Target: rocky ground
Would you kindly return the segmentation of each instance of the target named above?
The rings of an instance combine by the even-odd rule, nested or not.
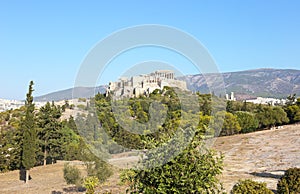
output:
[[[300,125],[289,125],[279,129],[269,130],[246,134],[227,137],[221,137],[217,139],[214,145],[215,149],[225,154],[224,163],[224,170],[221,179],[227,191],[229,191],[236,182],[240,179],[250,178],[256,181],[266,182],[268,187],[273,190],[276,190],[277,181],[284,172],[287,169],[291,167],[300,167]]]

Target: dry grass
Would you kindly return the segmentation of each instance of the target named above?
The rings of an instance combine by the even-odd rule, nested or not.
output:
[[[55,163],[57,164],[36,167],[30,170],[30,174],[31,180],[26,185],[23,181],[19,180],[19,172],[18,170],[0,174],[0,193],[3,194],[13,194],[11,193],[18,194],[39,194],[48,193],[46,194],[52,193],[76,193],[76,191],[74,192],[74,187],[66,184],[63,177],[63,171],[64,163]],[[78,162],[73,162],[84,174],[84,169],[85,167]]]

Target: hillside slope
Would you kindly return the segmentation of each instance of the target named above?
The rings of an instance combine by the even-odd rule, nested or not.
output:
[[[254,70],[249,70],[245,71],[222,73],[226,90],[228,93],[233,92],[237,94],[246,94],[250,96],[274,97],[283,98],[287,97],[290,94],[296,93],[299,97],[300,93],[300,70],[278,69],[258,69]],[[187,80],[188,88],[193,91],[199,91],[203,93],[208,93],[209,91],[207,84],[216,80],[216,74],[206,74],[205,76],[201,74],[195,75],[189,75],[178,79]],[[216,93],[219,91],[213,91]]]
[[[93,96],[98,93],[98,92],[103,93],[106,91],[106,86],[99,86],[97,87],[80,87],[72,88],[55,92],[40,96],[34,98],[35,101],[57,101],[73,99],[78,98],[88,98]]]
[[[251,133],[217,138],[217,139],[213,147],[224,154],[224,168],[222,176],[220,177],[226,190],[229,192],[235,183],[240,179],[253,179],[253,180],[267,183],[267,187],[273,190],[276,190],[278,180],[288,168],[296,167],[300,168],[300,125],[285,125],[282,129],[268,130]]]

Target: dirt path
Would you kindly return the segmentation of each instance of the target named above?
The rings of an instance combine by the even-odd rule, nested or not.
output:
[[[214,145],[215,149],[222,152],[225,156],[224,163],[225,164],[223,174],[221,178],[227,191],[230,191],[233,185],[240,179],[250,178],[257,181],[267,182],[268,188],[275,190],[278,180],[285,170],[291,167],[300,167],[300,125],[288,125],[290,126],[285,126],[281,129],[269,130],[246,134],[227,137],[221,137],[217,139]]]

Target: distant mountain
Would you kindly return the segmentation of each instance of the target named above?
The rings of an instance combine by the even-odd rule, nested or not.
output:
[[[224,81],[225,87],[227,93],[234,92],[238,99],[242,99],[260,96],[263,97],[269,97],[284,98],[291,94],[295,93],[300,97],[300,70],[284,69],[257,69],[253,70],[249,70],[236,72],[232,72],[222,73]],[[107,86],[99,86],[95,88],[93,87],[79,87],[75,88],[73,94],[73,88],[52,93],[41,96],[35,98],[36,101],[56,101],[81,97],[86,98],[94,96],[97,92],[104,93]],[[204,77],[203,74],[189,75],[177,78],[181,80],[185,80],[189,89],[193,91],[200,91],[201,93],[205,93],[214,92],[218,95],[218,91],[210,91],[206,83],[215,82],[217,79],[217,75],[213,73],[211,74],[206,74]]]
[[[235,92],[237,97],[241,99],[245,98],[261,96],[262,97],[271,97],[284,98],[291,94],[296,93],[298,97],[300,94],[300,70],[284,69],[256,69],[254,70],[250,70],[235,72],[222,73],[224,81],[225,87],[227,93]],[[193,91],[199,91],[203,93],[213,92],[208,89],[207,82],[214,82],[217,78],[216,74],[211,74],[206,74],[205,77],[201,74],[193,75],[189,75],[179,78],[179,79],[187,81],[188,88]],[[213,91],[216,93],[219,91]]]
[[[99,92],[100,93],[104,93],[106,90],[106,86],[100,86],[96,87],[77,87],[59,91],[36,97],[33,99],[36,101],[58,101],[71,99],[76,98],[88,98],[93,96]]]

